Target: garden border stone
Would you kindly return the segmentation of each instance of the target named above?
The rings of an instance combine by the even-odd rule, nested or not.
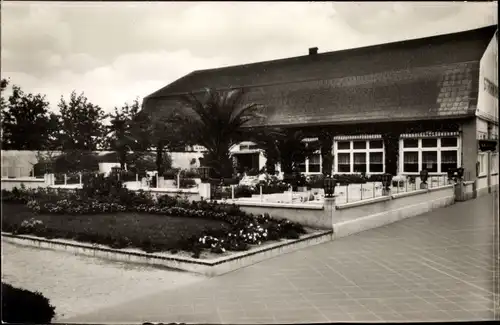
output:
[[[27,235],[15,235],[10,233],[2,232],[2,240],[18,245],[70,252],[80,255],[97,257],[122,262],[162,267],[201,274],[207,276],[215,276],[223,274],[254,264],[261,261],[304,248],[334,240],[333,230],[325,230],[307,234],[296,240],[283,240],[258,246],[246,251],[233,253],[233,254],[212,259],[198,259],[164,253],[146,253],[136,249],[115,249],[102,245],[95,245],[62,239],[49,239]]]

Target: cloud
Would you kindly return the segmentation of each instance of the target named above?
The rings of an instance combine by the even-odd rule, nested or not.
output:
[[[71,91],[84,92],[91,101],[110,111],[116,106],[146,95],[192,71],[306,54],[309,47],[318,46],[321,52],[470,29],[496,23],[496,3],[419,3],[285,2],[166,2],[120,3],[6,2],[2,8],[2,76],[7,76],[26,91],[46,93],[55,111],[61,95],[68,96]]]

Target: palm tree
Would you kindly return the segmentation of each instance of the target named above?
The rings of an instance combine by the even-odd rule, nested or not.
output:
[[[280,163],[281,169],[284,174],[285,178],[289,178],[293,172],[294,168],[297,168],[299,164],[304,163],[306,158],[312,155],[315,151],[319,149],[318,142],[308,143],[304,142],[306,136],[302,131],[294,129],[269,129],[255,134],[254,140],[260,148],[264,149],[264,154],[268,162],[268,171],[276,161]]]
[[[185,105],[187,119],[182,122],[185,132],[185,136],[189,138],[189,143],[204,146],[208,151],[204,157],[204,162],[207,167],[212,167],[218,176],[223,177],[231,177],[233,174],[233,166],[230,154],[230,148],[234,145],[240,142],[248,139],[251,129],[247,128],[249,122],[258,119],[263,119],[265,116],[261,113],[263,106],[255,103],[244,103],[244,95],[245,93],[243,89],[234,89],[227,91],[215,91],[212,89],[206,89],[203,98],[198,97],[192,93],[186,94],[179,96],[180,102]]]

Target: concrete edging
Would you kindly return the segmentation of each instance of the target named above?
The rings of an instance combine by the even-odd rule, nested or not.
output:
[[[381,196],[379,197],[362,200],[357,201],[349,203],[347,203],[336,205],[336,210],[340,210],[347,209],[360,206],[368,205],[374,203],[386,201],[391,200],[391,196]]]
[[[333,240],[333,230],[321,231],[305,235],[301,238],[296,240],[285,240],[258,247],[253,248],[247,251],[236,253],[218,258],[203,260],[163,253],[159,254],[146,253],[136,249],[115,249],[100,245],[95,245],[60,239],[49,239],[27,235],[15,235],[8,233],[2,232],[2,240],[15,244],[26,246],[70,252],[80,255],[97,257],[115,261],[163,267],[196,273],[208,276],[216,276],[236,270],[279,255],[295,251],[307,247],[327,242]]]

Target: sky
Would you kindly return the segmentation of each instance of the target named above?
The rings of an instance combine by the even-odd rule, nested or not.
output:
[[[82,92],[95,104],[110,112],[127,102],[143,97],[193,71],[302,55],[306,55],[309,47],[319,47],[318,53],[455,32],[497,24],[497,2],[249,2],[105,2],[14,2],[2,1],[1,16],[1,75],[28,92],[46,94],[54,112],[62,94],[66,99],[72,91]]]

